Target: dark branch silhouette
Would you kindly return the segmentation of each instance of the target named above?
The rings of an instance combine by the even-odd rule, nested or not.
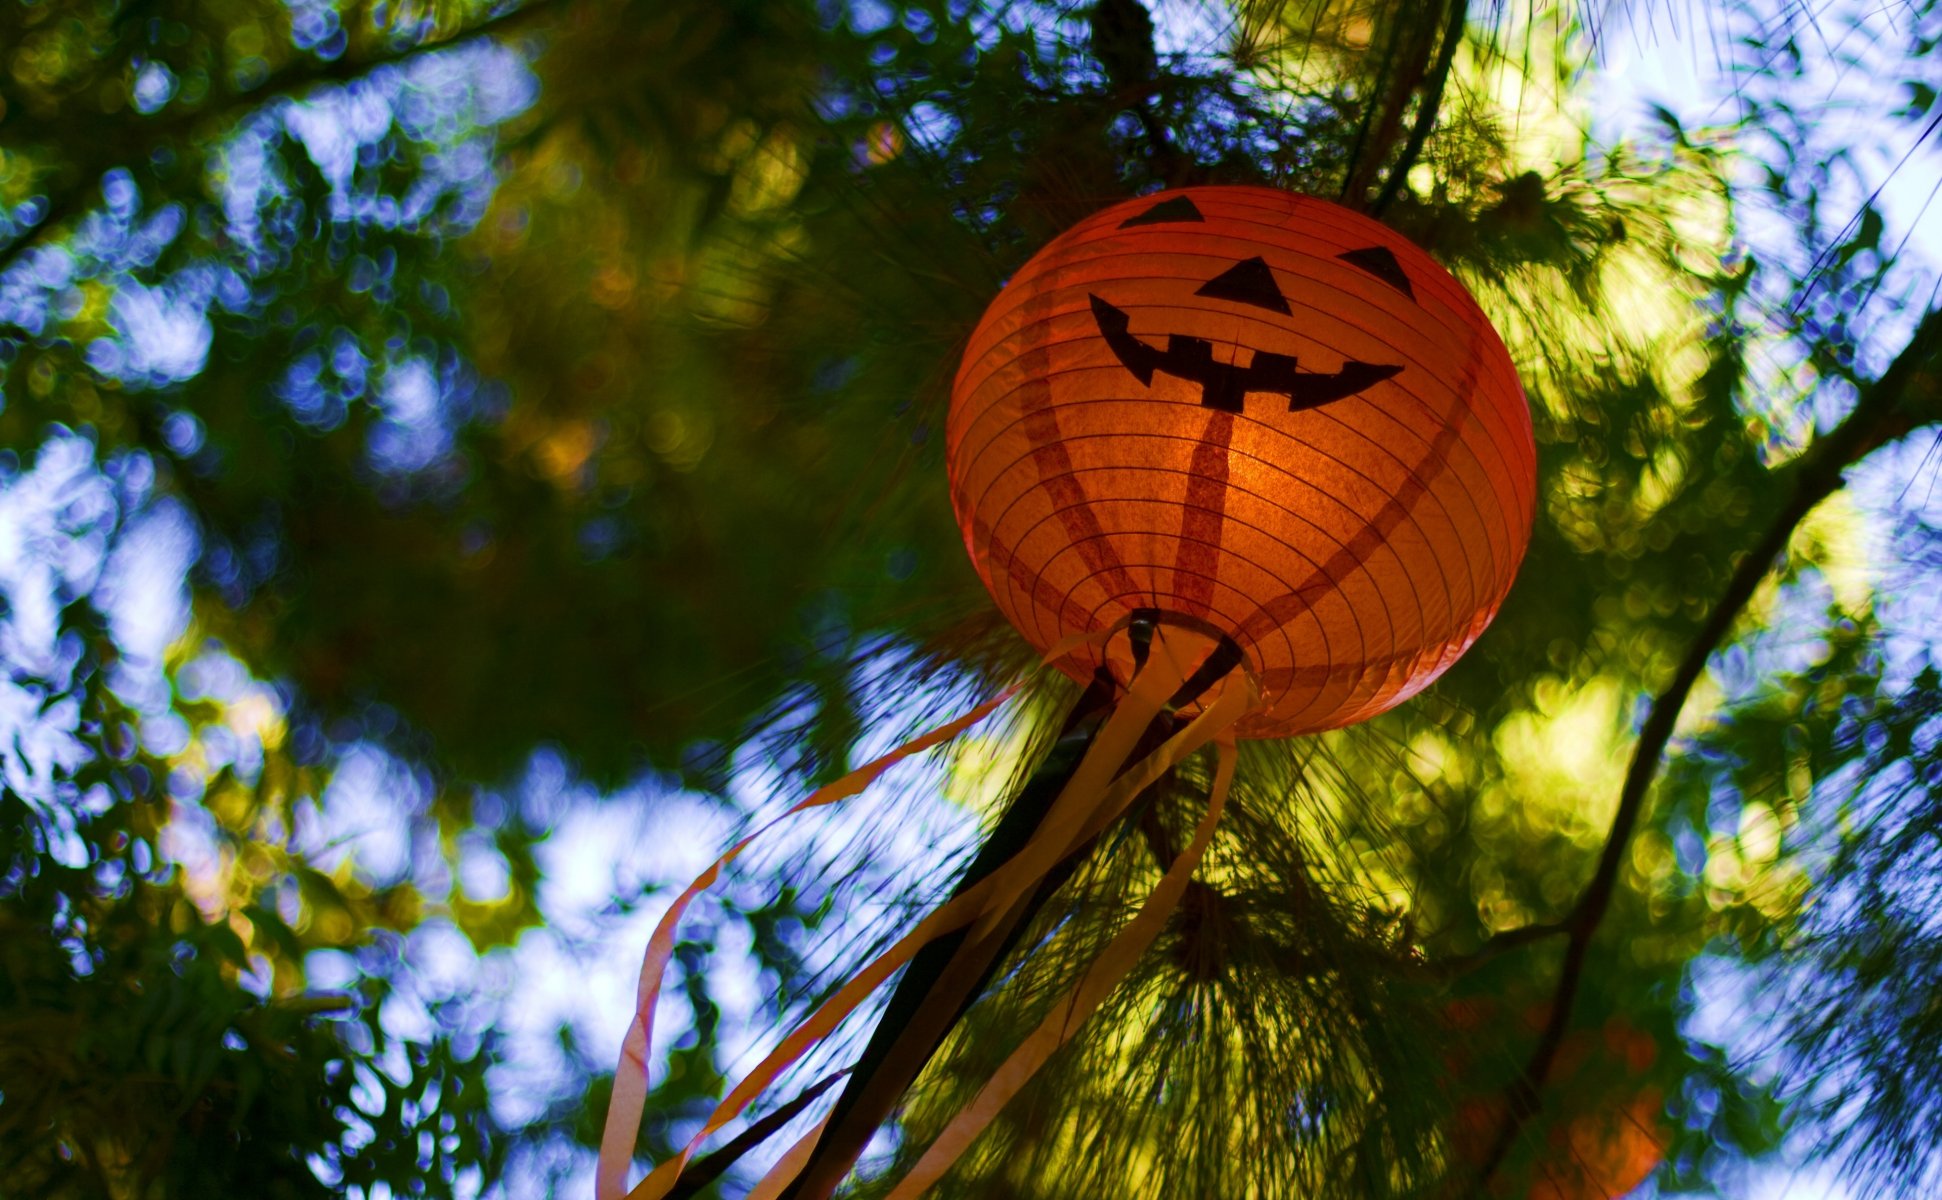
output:
[[[1441,107],[1443,92],[1454,62],[1455,51],[1461,42],[1468,9],[1467,0],[1449,0],[1449,14],[1435,61],[1422,88],[1422,97],[1408,138],[1396,161],[1390,168],[1380,192],[1370,207],[1371,214],[1379,216],[1400,193],[1434,126]]]
[[[1930,312],[1893,363],[1874,384],[1864,389],[1854,409],[1835,429],[1778,472],[1792,477],[1792,492],[1759,541],[1741,560],[1672,678],[1656,698],[1636,744],[1597,869],[1563,926],[1568,939],[1546,1024],[1521,1077],[1508,1097],[1506,1112],[1471,1192],[1482,1196],[1527,1122],[1541,1107],[1542,1094],[1568,1029],[1592,941],[1610,907],[1626,853],[1684,705],[1712,655],[1725,641],[1754,592],[1785,549],[1796,527],[1819,503],[1844,485],[1844,472],[1874,450],[1926,424],[1942,421],[1942,310]]]
[[[1389,149],[1401,131],[1403,116],[1410,99],[1423,85],[1431,70],[1431,56],[1436,44],[1437,25],[1433,22],[1398,19],[1388,22],[1380,66],[1371,85],[1381,99],[1372,96],[1364,108],[1348,157],[1349,168],[1338,201],[1359,211],[1368,207],[1368,192],[1388,158]],[[1440,81],[1435,88],[1440,99]]]
[[[308,58],[280,69],[254,87],[231,94],[216,104],[182,108],[145,124],[150,136],[132,151],[105,138],[67,136],[62,139],[71,144],[100,144],[108,151],[75,167],[71,180],[47,196],[47,209],[34,225],[18,233],[11,244],[0,248],[0,276],[12,268],[28,251],[44,243],[84,210],[87,196],[98,188],[102,174],[120,164],[145,160],[170,141],[198,127],[228,123],[279,98],[298,95],[315,87],[352,81],[376,69],[426,53],[449,49],[477,37],[508,34],[531,23],[558,0],[532,0],[498,13],[459,30],[411,43],[394,43],[378,51],[353,58],[349,55],[327,62]]]

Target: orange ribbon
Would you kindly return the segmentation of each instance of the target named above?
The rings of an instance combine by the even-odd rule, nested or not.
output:
[[[1037,832],[1010,861],[927,916],[913,930],[852,977],[735,1086],[681,1151],[657,1165],[631,1193],[624,1186],[646,1100],[646,1053],[651,1044],[653,1011],[666,967],[674,951],[676,926],[693,899],[756,839],[787,817],[857,795],[891,766],[950,739],[991,714],[1024,686],[1017,684],[959,718],[929,732],[819,790],[732,847],[689,885],[662,917],[644,955],[634,1019],[623,1046],[603,1136],[596,1180],[598,1200],[663,1200],[703,1141],[734,1119],[786,1069],[830,1033],[878,987],[930,941],[974,922],[970,940],[983,938],[1054,865],[1117,818],[1160,775],[1206,743],[1227,733],[1253,702],[1253,686],[1227,687],[1213,704],[1133,768],[1115,776],[1141,735],[1185,678],[1189,668],[1159,638],[1154,653],[1051,806]],[[821,1124],[797,1142],[751,1193],[751,1199],[779,1194],[813,1154]],[[1060,642],[1045,658],[1047,665],[1085,644],[1103,642],[1115,629]]]
[[[907,1175],[896,1184],[885,1200],[912,1200],[934,1184],[965,1152],[1001,1110],[1060,1047],[1064,1046],[1120,982],[1157,936],[1176,909],[1222,815],[1237,756],[1231,730],[1225,730],[1217,744],[1219,760],[1207,810],[1197,828],[1194,840],[1176,859],[1134,917],[1087,968],[1078,983],[1052,1007],[1036,1029],[1001,1064],[970,1104],[955,1116]],[[1236,710],[1229,724],[1245,713]]]
[[[1257,694],[1249,680],[1242,686],[1229,686],[1212,705],[1089,803],[1066,804],[1068,797],[1083,801],[1077,772],[1030,842],[1011,860],[931,916],[935,920],[976,897],[987,921],[992,913],[1002,913],[1072,848],[1095,836],[1123,814],[1135,798],[1163,774],[1210,741],[1221,740],[1221,755],[1208,817],[1195,844],[1176,863],[1140,913],[1091,966],[1060,1022],[1048,1017],[1048,1027],[1067,1022],[1066,1035],[1101,1003],[1173,912],[1223,808],[1233,769],[1232,727],[1251,709]],[[967,1111],[955,1119],[945,1136],[958,1138],[941,1151],[934,1145],[916,1169],[942,1173],[1062,1041],[1046,1044],[1044,1025],[1012,1057]],[[796,1155],[814,1148],[811,1134],[772,1169],[759,1186],[782,1189],[801,1168]],[[900,965],[945,928],[927,931],[922,924],[908,936],[908,954],[902,943],[891,949]],[[874,963],[847,984],[843,992],[862,985],[854,1002],[860,1002],[877,979]],[[1124,708],[1145,707],[1139,698],[1130,697]],[[659,1200],[659,1192],[636,1196],[630,1200]],[[1002,1085],[1008,1071],[1016,1080]],[[1161,693],[1170,695],[1176,680]],[[1103,729],[1094,748],[1106,738]]]
[[[858,794],[893,765],[944,742],[987,717],[1020,690],[1019,683],[961,717],[935,729],[823,787],[730,848],[687,887],[661,917],[645,953],[637,989],[637,1010],[623,1045],[603,1134],[596,1178],[597,1200],[615,1200],[625,1192],[625,1172],[632,1159],[646,1096],[646,1054],[652,1039],[653,1015],[665,969],[674,952],[676,927],[693,900],[716,881],[722,870],[758,838],[784,820],[806,810],[834,803]]]

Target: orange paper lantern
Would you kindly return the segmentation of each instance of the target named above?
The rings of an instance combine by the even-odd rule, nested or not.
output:
[[[1468,291],[1417,247],[1379,222],[1324,201],[1261,187],[1197,187],[1107,207],[1047,245],[1009,283],[975,329],[954,387],[946,446],[954,506],[973,561],[1001,611],[1040,651],[1145,611],[1236,641],[1260,684],[1261,700],[1236,729],[1242,737],[1277,737],[1344,726],[1390,708],[1428,685],[1480,635],[1506,594],[1527,542],[1534,508],[1535,460],[1529,410],[1506,350]],[[1114,642],[1061,660],[1061,668],[1083,681],[1104,660],[1124,680],[1132,655]]]
[[[940,1025],[879,1029],[886,1053],[847,1084],[826,1146],[824,1125],[803,1134],[752,1194],[813,1200],[833,1193],[877,1124],[1026,923],[1044,883],[1128,812],[1144,788],[1206,746],[1216,753],[1203,816],[1143,903],[887,1195],[914,1199],[936,1182],[1147,951],[1181,900],[1218,824],[1237,765],[1236,736],[1272,737],[1336,727],[1379,713],[1429,684],[1479,635],[1506,594],[1528,538],[1535,496],[1530,417],[1507,354],[1470,295],[1428,257],[1379,223],[1324,202],[1262,188],[1207,186],[1108,207],[1048,245],[1012,280],[975,330],[954,390],[946,443],[953,499],[972,557],[1002,611],[1058,668],[1087,681],[1105,664],[1123,684],[1087,741],[1017,844],[844,983],[735,1086],[690,1141],[627,1195],[643,1200],[670,1196],[693,1155],[896,972]],[[673,903],[651,939],[608,1113],[596,1190],[602,1200],[621,1197],[643,1110],[655,1005],[683,910],[753,839],[739,841]],[[815,791],[790,812],[833,804],[859,792],[890,765],[960,733],[1004,702],[1002,696]]]

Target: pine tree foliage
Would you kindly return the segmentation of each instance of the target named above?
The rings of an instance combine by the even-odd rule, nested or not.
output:
[[[1933,1131],[1942,1112],[1942,1079],[1934,1065],[1942,1040],[1934,999],[1942,973],[1942,946],[1936,934],[1935,862],[1938,842],[1938,677],[1931,666],[1894,705],[1865,723],[1852,711],[1835,734],[1834,750],[1866,785],[1845,814],[1849,828],[1834,836],[1812,904],[1777,949],[1774,976],[1790,990],[1791,1017],[1783,1051],[1814,1068],[1804,1078],[1795,1102],[1842,1135],[1826,1146],[1862,1189],[1892,1195],[1935,1186]]]
[[[1473,287],[1515,355],[1539,425],[1541,510],[1523,578],[1489,635],[1426,697],[1353,731],[1251,748],[1209,861],[1152,954],[939,1188],[943,1195],[1601,1195],[1615,1155],[1663,1163],[1662,1186],[1731,1186],[1742,1163],[1800,1140],[1885,1196],[1933,1186],[1939,1109],[1937,682],[1917,602],[1942,568],[1930,512],[1942,318],[1809,99],[1827,57],[1906,88],[1882,127],[1933,140],[1942,13],[1921,3],[1886,28],[1856,12],[1724,14],[1712,49],[1745,65],[1733,125],[1594,146],[1578,88],[1607,12],[1393,0],[1142,2],[531,0],[523,6],[39,0],[0,14],[0,543],[0,733],[0,1192],[43,1197],[529,1192],[583,1169],[612,1080],[564,1028],[568,1082],[520,1099],[488,989],[430,987],[421,934],[450,928],[488,965],[563,922],[545,910],[549,837],[600,791],[700,796],[737,815],[751,775],[791,795],[1029,665],[964,562],[943,495],[938,431],[958,348],[992,293],[1049,237],[1111,199],[1189,183],[1266,183],[1339,199],[1401,228]],[[665,1156],[711,1108],[755,1029],[736,1029],[721,972],[743,945],[779,1027],[935,901],[1070,697],[1049,683],[952,761],[949,789],[975,817],[937,828],[942,865],[911,878],[893,796],[818,849],[756,863],[678,954],[686,1025],[649,1108],[643,1151]],[[915,1089],[856,1192],[880,1192],[1121,924],[1197,820],[1207,766],[1191,763],[1073,876]],[[1770,983],[1766,1054],[1749,1060],[1695,1032],[1694,980],[1721,963]],[[367,771],[410,835],[394,862],[307,836],[336,786]],[[189,628],[157,635],[129,617],[141,556],[171,529],[193,550]],[[1843,484],[1883,470],[1905,483],[1892,571],[1859,550],[1871,517]],[[708,1187],[735,1196],[787,1133],[737,1142]],[[867,1031],[854,1030],[790,1081],[810,1093]],[[619,924],[657,898],[636,878],[607,914]],[[471,891],[466,862],[500,863],[497,891]]]

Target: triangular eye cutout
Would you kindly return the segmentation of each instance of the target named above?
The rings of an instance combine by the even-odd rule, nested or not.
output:
[[[1210,280],[1196,291],[1196,295],[1235,301],[1260,307],[1290,316],[1290,308],[1275,281],[1272,272],[1263,259],[1257,256],[1239,262],[1231,268]]]
[[[1184,222],[1204,222],[1204,216],[1187,196],[1175,196],[1161,201],[1148,210],[1122,222],[1119,229],[1152,224]]]
[[[1373,246],[1338,254],[1337,258],[1365,271],[1414,299],[1413,287],[1392,252],[1387,247]]]

